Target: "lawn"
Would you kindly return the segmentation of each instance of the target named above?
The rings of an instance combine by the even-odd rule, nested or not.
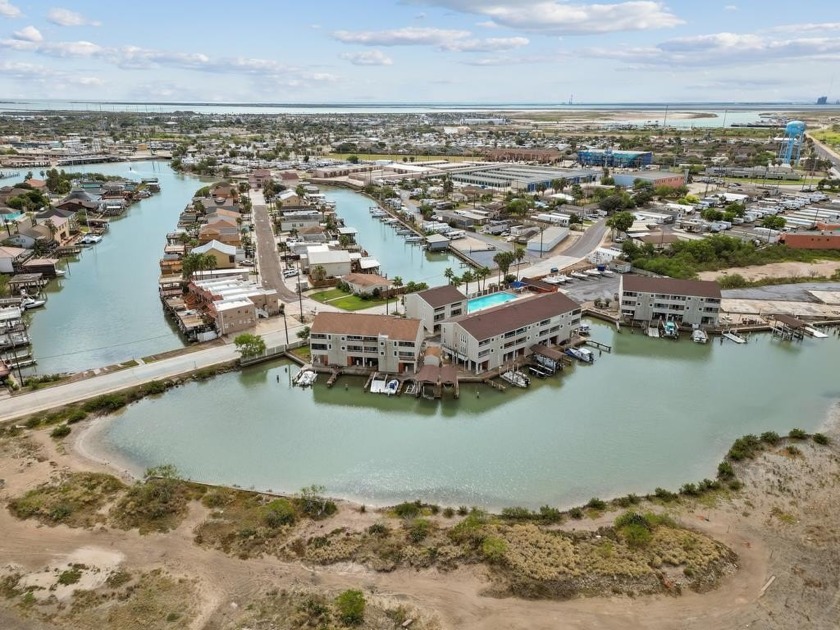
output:
[[[372,299],[364,300],[360,297],[335,288],[327,290],[315,293],[309,297],[321,303],[326,303],[346,311],[356,311],[366,309],[386,303],[384,299]]]
[[[323,303],[325,303],[331,300],[349,295],[347,293],[336,288],[331,289],[315,293],[310,296],[313,300]]]

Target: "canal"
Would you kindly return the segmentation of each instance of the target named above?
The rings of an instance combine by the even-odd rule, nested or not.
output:
[[[535,382],[529,390],[494,391],[485,386],[463,385],[461,399],[438,402],[364,394],[361,381],[343,377],[334,388],[295,389],[289,383],[291,369],[284,364],[264,365],[178,388],[160,398],[141,401],[100,427],[87,446],[106,459],[137,471],[168,462],[194,480],[292,492],[312,483],[324,485],[330,494],[368,503],[390,503],[417,498],[452,505],[510,506],[574,505],[592,498],[649,492],[658,487],[677,489],[684,483],[714,477],[718,463],[737,436],[769,430],[785,433],[792,427],[816,430],[840,395],[836,376],[840,367],[840,341],[835,337],[792,344],[756,334],[747,345],[658,341],[593,322],[593,338],[613,346],[615,352],[598,356],[595,365],[575,366],[556,378]]]
[[[397,234],[394,228],[371,216],[369,209],[376,202],[363,195],[346,189],[326,187],[323,191],[327,199],[336,203],[336,213],[343,219],[347,227],[353,227],[358,230],[357,241],[369,254],[381,263],[381,273],[392,279],[399,275],[405,284],[410,281],[427,283],[430,287],[447,283],[444,273],[447,268],[452,268],[456,275],[461,275],[461,261],[449,253],[429,253],[418,244],[406,243],[404,237]]]
[[[111,221],[109,232],[100,243],[84,250],[79,258],[69,261],[67,277],[51,282],[47,288],[48,302],[44,308],[32,313],[30,331],[38,374],[72,372],[108,365],[182,347],[183,342],[165,317],[158,295],[159,262],[165,242],[165,234],[176,227],[178,216],[202,182],[198,178],[176,174],[165,161],[141,161],[130,163],[84,165],[65,169],[74,172],[94,172],[123,177],[138,181],[145,177],[158,177],[162,192],[132,205],[122,217]]]

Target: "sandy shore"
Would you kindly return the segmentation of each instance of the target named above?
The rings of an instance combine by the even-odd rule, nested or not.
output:
[[[819,276],[830,277],[840,268],[840,261],[822,261],[820,262],[784,262],[738,268],[730,268],[725,270],[700,272],[698,275],[700,280],[716,280],[725,275],[740,275],[749,281],[767,278],[803,277]]]
[[[140,466],[112,451],[105,446],[104,435],[116,417],[103,417],[85,421],[79,424],[72,437],[67,443],[69,456],[77,458],[80,462],[103,468],[113,474],[130,483],[142,479],[144,472]]]

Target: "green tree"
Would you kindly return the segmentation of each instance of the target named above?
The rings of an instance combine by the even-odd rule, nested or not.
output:
[[[521,246],[517,246],[513,253],[513,257],[517,264],[517,281],[519,278],[519,273],[522,261],[525,257],[526,253],[525,248]]]
[[[340,620],[347,625],[358,625],[362,623],[364,619],[365,605],[365,599],[363,593],[358,590],[347,590],[340,594],[335,600]]]
[[[455,274],[452,268],[446,268],[443,274],[446,279],[447,279],[449,284],[453,284],[453,280],[455,276]]]
[[[499,252],[493,256],[493,260],[497,265],[499,272],[499,284],[500,286],[502,277],[507,275],[509,270],[515,259],[515,258],[512,252]]]
[[[461,279],[465,285],[465,292],[468,296],[469,292],[469,287],[470,283],[474,281],[475,277],[472,271],[467,270],[462,274]]]
[[[354,155],[351,155],[347,157],[347,161],[352,164],[358,164],[359,160],[358,156]]]
[[[614,214],[607,219],[606,224],[610,228],[615,232],[627,232],[632,226],[635,221],[635,217],[631,212],[623,211]]]
[[[625,208],[625,200],[620,194],[614,194],[602,199],[598,204],[600,209],[608,213],[613,213],[618,212]]]
[[[240,354],[242,359],[247,359],[259,356],[265,352],[266,346],[264,339],[260,336],[249,333],[243,333],[234,338],[234,342],[236,349]]]
[[[305,341],[305,340],[309,339],[311,331],[310,327],[306,326],[304,328],[299,331],[298,330],[297,336],[301,339]]]
[[[785,218],[777,215],[768,215],[763,218],[761,223],[762,227],[779,230],[785,227],[786,223]]]

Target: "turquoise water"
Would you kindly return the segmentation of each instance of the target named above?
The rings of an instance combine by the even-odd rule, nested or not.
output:
[[[499,292],[470,299],[467,303],[467,313],[471,313],[503,304],[509,301],[517,299],[517,296],[506,292]]]
[[[297,369],[270,363],[177,388],[159,398],[132,405],[106,426],[100,439],[110,461],[122,460],[135,469],[172,462],[191,479],[291,492],[311,483],[323,484],[331,494],[370,503],[390,503],[418,498],[451,505],[511,506],[574,505],[592,498],[648,492],[657,487],[676,489],[683,484],[714,476],[718,462],[737,436],[771,430],[786,432],[796,426],[812,432],[823,422],[830,406],[840,399],[840,339],[834,337],[791,344],[760,334],[743,345],[653,339],[593,323],[592,338],[613,346],[615,352],[596,355],[595,365],[576,365],[555,378],[533,379],[531,389],[499,392],[482,385],[462,384],[460,400],[429,401],[403,396],[396,398],[362,392],[364,381],[343,376],[331,390],[320,382],[312,389],[292,388],[288,380]]]

